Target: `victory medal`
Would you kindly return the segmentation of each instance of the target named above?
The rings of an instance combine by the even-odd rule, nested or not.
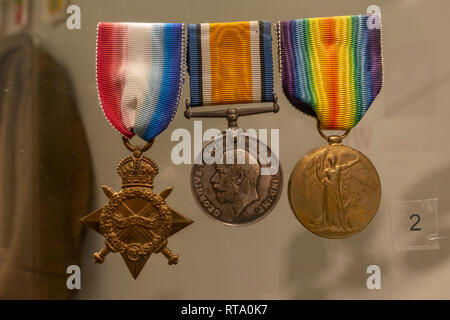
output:
[[[295,165],[290,177],[288,188],[288,195],[291,208],[301,223],[313,233],[326,238],[344,238],[354,235],[366,227],[375,215],[381,199],[381,185],[376,169],[367,157],[358,151],[341,143],[351,130],[362,118],[381,89],[382,81],[381,37],[379,28],[369,28],[368,15],[304,19],[280,22],[276,27],[279,50],[279,62],[284,94],[292,104],[303,112],[316,117],[319,134],[330,144],[311,151]],[[327,137],[322,130],[345,130],[342,136],[333,135]]]
[[[178,256],[167,247],[169,237],[192,223],[191,220],[167,205],[165,201],[172,190],[172,186],[157,194],[153,189],[153,180],[159,171],[156,163],[142,154],[153,146],[154,138],[168,126],[176,111],[183,81],[184,37],[184,24],[99,23],[97,33],[97,81],[99,97],[105,115],[112,125],[122,134],[125,147],[132,152],[132,156],[127,157],[119,163],[117,170],[122,179],[122,190],[115,192],[109,187],[103,185],[103,190],[109,201],[106,205],[81,219],[82,222],[105,237],[105,247],[94,255],[94,263],[103,263],[106,255],[111,252],[119,252],[135,280],[152,253],[162,253],[167,259],[169,264],[177,264]],[[129,139],[136,134],[148,142],[144,146],[132,146]]]

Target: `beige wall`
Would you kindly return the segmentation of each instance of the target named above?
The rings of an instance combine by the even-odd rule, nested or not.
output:
[[[302,115],[291,106],[282,94],[278,73],[275,72],[275,90],[279,97],[281,110],[278,114],[244,118],[240,120],[240,127],[267,128],[281,128],[280,157],[285,177],[283,193],[278,205],[268,217],[258,223],[242,228],[225,227],[208,219],[195,204],[189,185],[190,165],[175,166],[170,159],[170,151],[174,144],[169,137],[175,128],[193,129],[193,123],[182,116],[183,103],[174,121],[164,133],[159,136],[149,154],[160,166],[161,171],[155,182],[157,192],[173,184],[174,190],[167,203],[193,219],[195,223],[169,240],[170,247],[181,255],[179,266],[168,266],[163,256],[153,255],[137,281],[133,280],[119,255],[110,255],[103,266],[91,264],[92,253],[103,246],[102,238],[90,230],[87,234],[82,271],[82,288],[79,298],[164,299],[231,298],[281,299],[302,298],[450,298],[450,276],[449,239],[441,239],[441,249],[430,251],[394,252],[391,239],[389,203],[394,200],[412,200],[439,197],[439,218],[441,234],[450,236],[450,154],[448,150],[450,70],[448,37],[450,4],[448,0],[431,1],[419,0],[372,1],[358,0],[299,0],[259,1],[241,0],[219,1],[206,0],[160,1],[137,0],[71,1],[81,6],[82,30],[69,31],[64,24],[54,27],[42,22],[41,1],[32,1],[34,6],[32,31],[36,40],[70,70],[93,156],[95,173],[93,209],[101,206],[107,201],[101,190],[102,183],[119,189],[120,182],[115,170],[118,161],[127,154],[118,135],[105,120],[97,99],[95,79],[95,34],[97,21],[170,22],[217,22],[265,19],[274,22],[287,19],[364,13],[369,4],[378,4],[382,11],[384,63],[385,76],[383,89],[364,119],[345,142],[356,147],[370,158],[378,169],[383,187],[382,203],[375,219],[363,232],[347,240],[326,240],[313,235],[300,225],[290,210],[286,190],[289,174],[297,160],[313,148],[325,143],[316,131],[314,120]],[[372,264],[380,265],[382,272],[382,290],[366,289],[366,267]],[[225,128],[225,120],[204,121],[204,127]],[[188,80],[183,89],[182,101],[188,97]]]

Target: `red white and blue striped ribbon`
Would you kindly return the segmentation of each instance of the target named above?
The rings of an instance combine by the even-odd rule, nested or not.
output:
[[[99,97],[104,114],[109,121],[123,136],[130,138],[136,134],[145,140],[149,141],[166,129],[176,112],[180,97],[182,84],[184,80],[185,42],[185,25],[178,23],[99,23],[97,30],[97,84]]]

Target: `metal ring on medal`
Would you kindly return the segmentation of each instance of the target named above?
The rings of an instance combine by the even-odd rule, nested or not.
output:
[[[358,151],[350,147],[336,144],[319,147],[308,154],[296,164],[291,174],[288,187],[288,195],[291,208],[301,223],[310,231],[322,237],[329,238],[346,238],[359,232],[368,225],[377,212],[381,197],[381,186],[379,177],[375,168],[369,159]]]
[[[217,151],[223,155],[223,162],[208,162],[203,159],[193,166],[191,173],[191,185],[193,194],[198,204],[205,214],[216,221],[232,226],[240,226],[256,222],[266,216],[273,209],[280,197],[283,183],[282,172],[276,155],[272,153],[270,148],[255,138],[247,136],[245,138],[245,147],[236,143],[237,137],[234,138],[233,146],[226,148],[226,133],[216,138],[203,148],[202,155],[212,150],[213,156]],[[272,168],[271,174],[262,174],[264,167],[267,171],[275,161],[277,162],[276,170]],[[245,159],[245,163],[238,161],[239,157]],[[260,157],[262,149],[264,156]]]

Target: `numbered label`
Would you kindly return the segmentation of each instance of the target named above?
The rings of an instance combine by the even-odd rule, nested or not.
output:
[[[425,199],[427,200],[403,201],[395,201],[391,203],[391,231],[393,247],[395,251],[404,250],[416,250],[439,249],[438,209],[438,199]]]

